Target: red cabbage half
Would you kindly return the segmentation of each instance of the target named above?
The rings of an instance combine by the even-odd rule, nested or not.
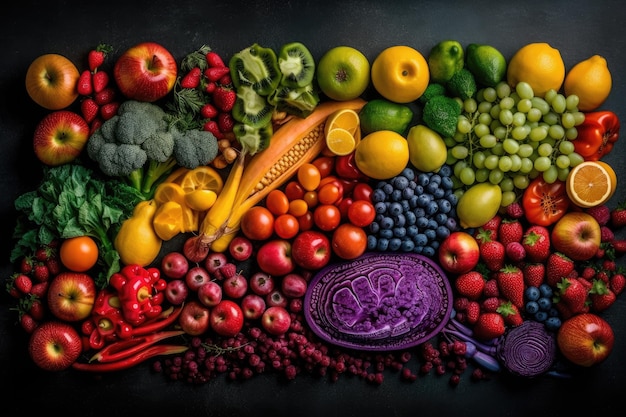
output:
[[[410,253],[367,253],[354,260],[332,264],[319,271],[311,280],[305,298],[305,317],[312,330],[321,338],[333,344],[354,349],[376,351],[405,349],[420,344],[438,333],[449,319],[452,308],[452,295],[449,281],[440,267],[427,257]]]
[[[504,367],[513,374],[520,376],[533,377],[548,371],[552,366],[555,360],[557,349],[555,337],[554,333],[548,331],[543,323],[530,320],[526,320],[519,326],[509,329],[500,343],[497,348],[497,357]]]

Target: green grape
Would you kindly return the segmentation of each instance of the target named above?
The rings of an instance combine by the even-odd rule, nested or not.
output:
[[[543,157],[547,157],[551,155],[552,154],[553,148],[549,143],[545,142],[541,143],[537,149],[538,154]]]
[[[453,195],[454,193],[458,200],[459,199],[460,199],[464,193],[463,186],[460,182],[459,180],[454,177],[452,177],[454,183],[455,179],[458,183],[458,185],[454,186],[453,185],[454,190]]]
[[[504,177],[504,173],[500,170],[496,168],[496,169],[491,170],[489,174],[489,182],[493,184],[499,184],[502,180]]]
[[[513,179],[509,177],[506,177],[502,179],[502,180],[499,184],[502,191],[510,191],[514,190],[514,188]]]
[[[568,140],[563,140],[559,142],[558,149],[561,154],[566,155],[570,154],[570,153],[574,152],[575,148],[575,147],[574,143]]]
[[[570,94],[570,95],[566,97],[566,109],[570,112],[576,112],[578,109],[579,102],[579,98],[578,96],[574,94]]]
[[[459,178],[460,180],[463,184],[468,186],[473,184],[475,181],[475,175],[474,170],[470,167],[465,167],[460,171]]]
[[[577,126],[583,123],[585,119],[585,115],[583,112],[577,111],[573,113],[575,118],[575,125]]]
[[[526,175],[518,174],[520,175],[515,175],[513,178],[513,183],[515,187],[516,188],[522,190],[527,188],[530,182],[530,181],[527,175]]]
[[[489,113],[487,114],[493,119],[498,119],[500,113],[503,109],[501,108],[499,104],[494,104],[491,108]]]
[[[561,125],[555,124],[553,126],[552,124],[548,130],[548,136],[554,139],[560,139],[564,137],[565,135],[565,131]]]
[[[481,102],[479,102],[477,109],[478,112],[482,114],[485,113],[489,113],[491,109],[492,105],[492,103],[491,102],[483,101]]]
[[[568,168],[570,163],[570,160],[568,156],[563,154],[558,156],[555,160],[555,164],[558,168],[565,169],[563,168]]]
[[[448,165],[454,165],[458,160],[459,159],[455,158],[451,153],[449,149],[447,153],[446,162],[444,162]]]
[[[527,120],[530,122],[539,122],[543,116],[543,114],[540,109],[536,108],[531,108],[527,113]]]
[[[497,121],[497,126],[494,126],[491,128],[495,137],[500,140],[504,140],[507,136],[508,131],[507,128]]]
[[[514,155],[510,155],[510,158],[512,163],[510,171],[515,172],[519,171],[522,165],[522,158],[518,155],[516,154],[512,154]]]
[[[543,115],[543,121],[549,125],[554,125],[559,123],[560,119],[559,115],[552,111],[549,112]]]
[[[458,126],[457,129],[454,135],[451,139],[450,143],[465,143],[466,139],[466,134],[461,133],[458,129]],[[444,137],[444,141],[445,143],[445,139]],[[453,146],[455,145],[450,145]]]
[[[488,133],[480,137],[480,145],[484,148],[492,148],[496,145],[497,141],[497,138],[492,134]]]
[[[505,109],[509,110],[513,109],[514,105],[515,105],[515,101],[512,97],[508,96],[509,97],[505,97],[500,100],[499,105],[501,109]]]
[[[513,191],[505,191],[502,193],[501,206],[502,207],[506,207],[516,201],[517,196],[515,192]]]
[[[521,157],[523,158],[525,157],[529,157],[533,152],[533,148],[530,144],[526,143],[523,143],[519,145],[519,146],[517,154]]]
[[[472,156],[472,162],[475,168],[479,169],[484,168],[485,158],[486,160],[487,155],[482,151],[476,151]]]
[[[576,127],[572,127],[565,130],[565,138],[568,140],[573,140],[577,138],[578,136],[578,131]]]
[[[531,85],[529,83],[525,82],[522,81],[517,84],[515,88],[516,93],[518,94],[521,99],[526,99],[531,100],[534,96],[534,92]]]
[[[519,95],[516,91],[512,91],[512,92],[509,97],[513,99],[514,101],[514,106],[516,107],[518,103],[521,99]]]
[[[466,146],[462,145],[457,145],[452,148],[451,148],[450,152],[453,157],[460,160],[460,159],[464,159],[468,156],[469,152],[468,148]]]
[[[552,89],[551,89],[547,91],[544,96],[545,101],[551,105],[552,105],[553,100],[555,99],[558,93],[556,90]]]
[[[509,154],[514,154],[518,152],[519,150],[520,145],[518,141],[514,139],[508,138],[507,138],[502,141],[502,145],[505,152]]]
[[[556,94],[556,95],[553,100],[552,99],[551,105],[553,109],[556,113],[561,114],[565,112],[566,108],[566,101],[565,97],[561,94]]]
[[[562,114],[561,119],[561,125],[566,129],[568,129],[575,126],[576,120],[574,114],[569,112],[566,112]]]
[[[574,167],[578,165],[584,161],[584,158],[579,154],[575,152],[573,152],[567,155],[570,160],[570,167]]]
[[[556,166],[552,165],[547,169],[548,170],[543,171],[542,175],[544,181],[550,184],[554,183],[558,178],[558,172]]]
[[[485,101],[491,103],[495,102],[497,98],[497,94],[495,88],[491,87],[488,87],[483,90],[482,94]]]
[[[520,126],[524,126],[526,122],[526,114],[522,112],[518,111],[514,113],[513,114],[513,119],[512,124],[519,127]]]
[[[493,170],[498,167],[499,157],[500,156],[494,155],[490,155],[485,158],[484,165],[484,167],[489,170]]]
[[[516,126],[511,132],[511,136],[515,139],[519,141],[526,139],[530,133],[531,129],[530,127],[526,125],[521,125],[523,126]]]
[[[472,127],[471,123],[467,117],[463,115],[460,115],[457,121],[457,131],[461,133],[462,134],[467,134],[471,131],[471,127]]]
[[[524,174],[528,174],[534,169],[534,165],[533,160],[527,157],[523,157],[522,159],[521,157],[521,166],[519,170],[520,173]]]
[[[550,110],[550,105],[542,98],[538,97],[534,97],[530,99],[533,104],[533,107],[541,111],[542,115],[543,115],[547,114]]]
[[[463,110],[468,113],[473,113],[477,111],[478,105],[477,101],[473,98],[467,98],[463,103]]]
[[[512,163],[511,158],[507,155],[503,155],[499,160],[498,164],[498,168],[503,172],[507,172],[511,169]]]
[[[540,172],[544,172],[550,168],[550,166],[552,166],[550,158],[546,156],[539,156],[534,160],[534,164],[533,165],[536,170]]]
[[[502,81],[495,86],[497,95],[500,99],[503,99],[507,97],[511,94],[511,87],[506,82]]]
[[[501,156],[505,154],[505,152],[504,150],[501,142],[497,142],[491,149],[491,151],[494,155]]]
[[[457,144],[457,141],[452,137],[446,137],[442,139],[446,145],[447,148],[451,148]]]
[[[453,164],[453,171],[454,175],[458,178],[460,178],[460,173],[462,170],[464,168],[468,166],[467,162],[463,161],[464,160],[460,160]]]
[[[504,125],[511,125],[513,121],[513,113],[508,109],[502,109],[499,114],[498,116],[498,120]]]
[[[477,169],[475,172],[475,177],[477,182],[485,182],[488,180],[489,176],[490,170],[486,168],[480,168],[482,169]]]
[[[522,98],[517,104],[517,110],[523,113],[527,113],[531,110],[532,106],[532,101],[528,98]]]
[[[557,178],[561,181],[566,181],[570,171],[570,170],[569,166],[568,168],[557,168],[558,174],[557,173]]]
[[[538,126],[536,127],[531,129],[529,135],[530,140],[534,142],[537,142],[541,141],[547,137],[548,133],[548,129],[547,129],[543,126]]]

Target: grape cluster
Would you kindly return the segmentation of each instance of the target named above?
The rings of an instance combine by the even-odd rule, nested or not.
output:
[[[376,211],[376,217],[367,230],[368,236],[368,249],[382,252],[389,251],[410,252],[430,256],[435,254],[440,242],[453,231],[458,229],[456,218],[456,207],[458,199],[453,189],[452,168],[445,164],[437,173],[420,171],[408,166],[397,176],[387,180],[379,180],[373,189],[372,198]]]
[[[577,126],[584,122],[585,114],[578,110],[579,97],[575,95],[566,96],[554,90],[548,91],[544,97],[535,96],[532,87],[527,83],[520,81],[513,90],[505,81],[496,86],[480,89],[475,96],[462,101],[462,113],[458,119],[456,136],[445,139],[448,150],[447,164],[453,167],[454,188],[459,196],[464,188],[479,182],[489,182],[499,185],[503,193],[502,206],[506,206],[516,199],[518,192],[527,188],[531,180],[541,175],[546,182],[565,181],[571,168],[584,161],[576,151],[572,141],[578,136]]]
[[[544,323],[547,329],[553,331],[557,331],[561,325],[561,321],[559,313],[555,306],[553,304],[553,290],[549,285],[544,283],[537,287],[533,286],[529,286],[526,288],[524,293],[525,303],[524,307],[525,313],[535,321]]]

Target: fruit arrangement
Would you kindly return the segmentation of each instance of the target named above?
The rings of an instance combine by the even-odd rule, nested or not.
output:
[[[166,378],[199,385],[222,375],[237,381],[272,371],[289,380],[303,373],[336,379],[349,374],[380,385],[389,370],[410,382],[425,374],[447,375],[454,386],[468,368],[474,381],[502,372],[522,377],[567,373],[575,368],[600,365],[616,343],[612,327],[602,316],[626,287],[619,259],[626,251],[626,242],[615,236],[626,224],[624,204],[609,205],[616,189],[618,175],[603,159],[617,144],[620,126],[617,114],[601,108],[612,86],[605,58],[596,55],[566,71],[558,50],[540,42],[523,46],[508,62],[495,47],[447,40],[435,45],[426,55],[407,45],[386,48],[371,62],[358,50],[345,46],[330,48],[317,63],[305,45],[291,41],[277,50],[254,43],[227,59],[205,44],[177,61],[163,45],[143,42],[112,58],[110,45],[99,45],[89,52],[82,72],[63,56],[51,54],[36,58],[26,74],[26,94],[49,112],[33,132],[33,150],[44,168],[41,185],[14,200],[19,216],[11,258],[16,272],[6,279],[6,290],[15,298],[16,321],[29,334],[28,351],[34,363],[46,371],[117,372],[147,362]],[[364,97],[371,85],[375,97]],[[528,65],[540,56],[541,65]]]

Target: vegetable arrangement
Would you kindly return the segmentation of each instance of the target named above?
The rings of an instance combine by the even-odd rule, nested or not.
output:
[[[227,63],[206,45],[186,56],[177,67],[158,43],[139,44],[133,51],[148,49],[164,64],[167,89],[155,79],[150,100],[132,80],[147,75],[115,65],[112,79],[125,89],[122,95],[101,67],[110,49],[103,46],[89,52],[88,67],[78,81],[81,116],[91,128],[79,158],[57,166],[46,159],[41,186],[15,199],[19,216],[11,259],[18,271],[7,279],[7,290],[17,299],[20,324],[30,335],[30,356],[42,369],[103,372],[119,371],[153,359],[152,368],[171,378],[202,384],[222,374],[237,380],[273,370],[291,380],[302,372],[338,379],[341,374],[355,375],[379,385],[386,369],[398,371],[407,382],[424,373],[449,374],[455,386],[471,360],[475,381],[502,370],[517,376],[568,375],[567,368],[599,364],[612,352],[613,330],[598,314],[610,307],[626,284],[616,259],[626,252],[626,245],[614,233],[626,224],[623,206],[576,205],[568,192],[584,193],[567,181],[569,172],[584,161],[599,161],[617,145],[619,117],[609,110],[581,113],[574,93],[566,97],[553,88],[540,97],[524,79],[509,86],[503,65],[493,72],[480,60],[483,55],[505,60],[492,46],[471,44],[465,66],[461,47],[448,41],[433,48],[427,67],[437,76],[412,104],[422,106],[420,121],[411,106],[381,98],[368,101],[359,96],[338,100],[324,99],[315,86],[316,65],[306,46],[296,42],[283,45],[277,53],[256,43],[235,54]],[[78,236],[91,236],[98,245],[98,262],[80,276],[94,279],[96,294],[84,292],[77,279],[68,295],[91,307],[85,319],[71,302],[59,302],[63,292],[50,296],[46,288],[72,266],[59,262],[58,245]],[[396,153],[410,163],[393,169],[400,174],[380,178],[364,175],[364,164],[375,167],[392,154],[358,153],[358,146],[379,133],[381,142],[404,135],[408,145]],[[52,360],[41,346],[62,334],[80,355]],[[327,144],[330,127],[349,133],[355,151],[336,155]],[[186,196],[196,190],[211,191],[201,209],[187,207]],[[605,166],[605,195],[612,196],[617,180]],[[598,335],[581,335],[586,320],[593,320],[600,330]],[[586,337],[601,348],[585,353],[579,342]],[[385,77],[378,62],[376,80]]]

